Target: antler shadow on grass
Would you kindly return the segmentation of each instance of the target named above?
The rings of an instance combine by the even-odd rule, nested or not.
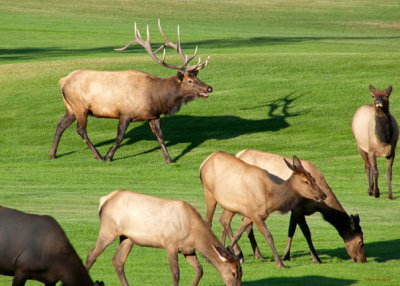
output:
[[[195,148],[208,140],[223,140],[235,138],[243,135],[261,132],[278,131],[291,126],[287,121],[288,118],[298,116],[304,114],[309,111],[290,112],[295,101],[308,93],[294,96],[295,91],[278,99],[265,103],[251,107],[240,109],[245,110],[263,108],[268,108],[268,117],[264,119],[246,119],[234,115],[210,116],[175,115],[171,117],[164,117],[161,124],[165,139],[167,143],[166,146],[170,147],[180,143],[190,143],[174,160],[176,161]],[[156,139],[150,130],[148,124],[142,124],[126,133],[124,142],[120,146],[131,145],[142,140],[156,141]],[[144,153],[148,153],[160,149],[160,147],[156,147],[133,156],[137,156]],[[97,144],[97,146],[112,144],[114,139]],[[121,159],[117,156],[116,160]]]

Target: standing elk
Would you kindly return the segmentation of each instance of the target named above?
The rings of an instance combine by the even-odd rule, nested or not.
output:
[[[211,87],[197,78],[198,72],[207,65],[210,56],[202,63],[200,58],[196,65],[190,67],[189,62],[193,60],[197,53],[197,46],[193,56],[188,57],[183,54],[181,46],[179,27],[177,44],[170,42],[163,32],[159,20],[158,24],[160,32],[166,42],[153,52],[150,41],[149,26],[147,26],[147,41],[143,40],[135,24],[135,39],[119,50],[126,50],[132,43],[137,43],[145,49],[153,60],[165,67],[179,70],[176,76],[165,78],[161,78],[136,70],[119,71],[115,72],[105,71],[80,70],[72,72],[66,77],[61,79],[59,83],[61,87],[66,113],[58,123],[52,147],[50,153],[50,158],[55,159],[60,138],[67,127],[77,120],[77,132],[93,153],[95,158],[100,161],[104,160],[88,138],[86,128],[88,115],[103,118],[110,118],[119,119],[117,137],[115,143],[106,156],[106,161],[111,161],[118,146],[122,141],[130,121],[148,121],[152,131],[160,144],[166,163],[173,163],[165,146],[160,124],[160,114],[172,115],[178,111],[182,105],[199,97],[207,98],[212,91]],[[180,66],[165,63],[165,47],[170,47],[176,50],[184,63]],[[155,54],[164,49],[163,59],[158,58]]]
[[[305,218],[306,215],[310,215],[316,212],[320,212],[325,220],[326,220],[334,226],[344,241],[347,252],[353,261],[366,262],[364,246],[363,233],[359,223],[360,221],[358,214],[349,216],[338,200],[326,181],[323,175],[315,165],[309,161],[301,160],[304,169],[310,173],[318,185],[326,195],[326,199],[322,202],[318,202],[304,197],[300,198],[296,206],[291,210],[291,214],[286,247],[283,256],[283,260],[290,260],[290,251],[293,238],[297,225],[299,225],[306,239],[310,249],[312,259],[314,263],[321,263],[313,245],[310,231]],[[266,170],[271,174],[282,181],[287,180],[294,172],[284,163],[283,159],[290,162],[291,160],[282,156],[253,149],[245,149],[236,154],[237,157],[247,163],[257,166]],[[250,227],[247,231],[256,258],[262,258],[254,238],[254,233]]]
[[[27,280],[35,280],[43,283],[47,286],[55,286],[57,281],[61,281],[63,286],[105,286],[102,282],[93,282],[88,273],[66,235],[54,218],[47,216],[29,214],[12,209],[0,206],[0,274],[14,276],[12,286],[24,286]]]
[[[235,246],[240,237],[249,225],[254,223],[266,239],[273,253],[278,267],[286,267],[280,258],[275,248],[273,238],[264,222],[272,212],[277,211],[285,213],[291,210],[302,196],[318,201],[324,200],[326,196],[318,186],[311,175],[303,168],[299,159],[294,156],[292,165],[285,160],[288,167],[293,171],[293,175],[287,180],[280,183],[276,183],[273,177],[266,171],[256,166],[250,165],[230,154],[224,152],[218,151],[209,156],[202,164],[200,168],[200,176],[204,191],[207,208],[206,222],[211,226],[213,217],[217,203],[224,209],[220,219],[222,225],[225,232],[227,232],[231,241],[231,246]],[[245,216],[237,232],[234,236],[230,226],[232,218],[236,213]]]
[[[86,267],[89,271],[96,259],[112,241],[119,237],[120,241],[119,247],[113,259],[113,264],[122,285],[128,286],[124,271],[124,265],[128,255],[134,244],[142,246],[166,249],[174,285],[178,285],[180,275],[178,263],[178,253],[182,253],[194,269],[196,274],[192,285],[197,285],[203,274],[203,269],[197,258],[195,250],[199,252],[215,266],[225,284],[233,286],[241,284],[242,270],[238,259],[229,249],[225,249],[199,214],[190,204],[178,200],[164,199],[125,190],[117,190],[101,198],[99,207],[100,223],[99,237],[95,246],[88,254],[86,262]]]
[[[374,102],[372,105],[363,105],[357,109],[352,122],[352,130],[357,143],[358,149],[365,164],[365,169],[369,184],[368,193],[370,196],[374,195],[377,199],[380,195],[380,191],[378,185],[378,180],[379,172],[377,166],[377,157],[387,157],[387,172],[386,172],[388,188],[388,198],[393,200],[391,183],[392,177],[392,168],[395,156],[395,150],[399,135],[399,128],[396,119],[390,114],[389,107],[389,98],[392,91],[392,85],[385,90],[377,90],[371,85],[369,86]]]

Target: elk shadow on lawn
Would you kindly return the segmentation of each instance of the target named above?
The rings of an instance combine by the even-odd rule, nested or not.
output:
[[[391,260],[400,260],[400,239],[391,240],[375,242],[365,243],[365,251],[367,260],[372,259],[377,262],[382,263]],[[346,251],[345,247],[341,247],[334,249],[317,249],[317,254],[321,257],[323,262],[323,256],[336,257],[343,260],[348,260],[350,259]],[[291,258],[306,256],[310,256],[309,251],[292,251]]]
[[[349,279],[340,279],[331,277],[317,276],[311,275],[313,276],[291,277],[275,277],[252,281],[243,282],[242,285],[246,286],[277,285],[281,286],[282,285],[334,285],[341,286],[352,285],[358,281]]]
[[[176,115],[170,117],[165,117],[161,119],[161,126],[167,146],[172,153],[177,152],[169,147],[182,143],[188,143],[189,145],[181,151],[181,153],[172,160],[177,161],[186,154],[203,143],[209,140],[222,140],[235,138],[242,135],[260,132],[277,131],[291,126],[287,121],[288,118],[295,117],[307,113],[305,110],[296,112],[291,112],[294,101],[307,94],[305,93],[295,96],[295,91],[278,99],[251,107],[242,108],[241,110],[249,110],[261,108],[268,108],[267,118],[258,120],[250,119],[245,119],[234,115],[212,116]],[[131,145],[142,140],[158,142],[151,132],[149,125],[145,123],[128,131],[125,135],[123,143],[119,146]],[[144,152],[138,153],[134,155],[118,158],[118,152],[115,160],[133,157],[158,150],[161,146],[157,146]],[[114,139],[98,143],[96,147],[113,143]]]

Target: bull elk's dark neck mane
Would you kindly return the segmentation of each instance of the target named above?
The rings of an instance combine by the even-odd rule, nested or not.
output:
[[[388,108],[387,109],[377,108],[375,106],[376,114],[375,112],[376,134],[377,136],[381,142],[389,143],[391,140],[393,136],[392,116],[391,115]]]

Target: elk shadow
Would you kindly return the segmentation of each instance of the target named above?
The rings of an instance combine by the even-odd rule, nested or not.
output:
[[[275,100],[257,105],[243,108],[240,110],[250,110],[264,108],[268,108],[267,118],[258,120],[241,118],[241,117],[232,115],[218,116],[203,116],[181,115],[175,115],[171,117],[165,117],[161,119],[161,127],[163,132],[167,148],[182,143],[189,144],[173,160],[177,161],[186,154],[203,143],[209,140],[223,140],[235,138],[242,135],[260,132],[278,131],[289,127],[288,118],[299,116],[308,112],[305,110],[292,112],[293,104],[296,100],[306,95],[307,93],[295,95],[295,91],[291,93]],[[123,142],[120,147],[127,145],[131,145],[143,140],[156,142],[156,138],[152,133],[148,124],[141,124],[126,133]],[[160,149],[160,145],[144,152],[121,158],[115,158],[115,160],[133,157]],[[114,139],[99,143],[96,147],[113,143]]]
[[[400,239],[396,239],[392,240],[382,241],[377,242],[365,243],[365,251],[367,259],[372,259],[377,262],[386,262],[392,260],[400,260]],[[334,249],[317,249],[318,256],[323,256],[336,257],[343,260],[347,260],[350,259],[346,251],[345,247],[342,247]],[[291,255],[293,257],[310,256],[309,251],[304,251],[298,252],[294,251]]]
[[[277,286],[286,285],[326,285],[343,286],[352,285],[358,281],[356,280],[346,279],[342,279],[330,277],[318,276],[310,275],[312,276],[290,277],[275,277],[257,280],[255,281],[243,281],[242,285],[250,286],[279,285]]]

